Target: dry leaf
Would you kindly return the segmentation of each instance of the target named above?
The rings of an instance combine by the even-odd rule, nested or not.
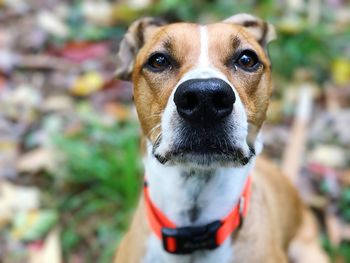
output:
[[[22,156],[18,161],[16,166],[18,171],[21,172],[37,172],[41,170],[50,170],[51,167],[53,167],[53,160],[51,152],[47,149],[43,148],[39,148],[34,150],[23,155]]]
[[[53,229],[46,238],[43,244],[44,245],[39,248],[34,248],[36,247],[29,248],[29,263],[60,263],[62,262],[61,249],[59,237],[59,230],[57,229]]]

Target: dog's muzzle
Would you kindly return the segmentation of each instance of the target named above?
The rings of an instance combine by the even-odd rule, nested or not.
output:
[[[230,84],[223,80],[218,78],[208,78],[206,79],[192,79],[182,82],[175,91],[173,100],[176,107],[176,111],[172,121],[173,141],[168,147],[168,151],[161,152],[157,152],[157,149],[161,143],[162,137],[159,137],[159,143],[156,143],[153,152],[158,161],[164,164],[170,160],[174,163],[186,164],[193,164],[202,166],[223,165],[244,165],[248,163],[250,159],[254,154],[246,146],[245,141],[245,137],[241,136],[239,132],[246,132],[238,129],[239,114],[234,110],[237,98],[233,89]]]

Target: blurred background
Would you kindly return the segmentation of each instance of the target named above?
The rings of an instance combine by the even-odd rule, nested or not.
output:
[[[130,22],[144,15],[161,16],[171,21],[182,20],[204,23],[218,21],[239,12],[248,12],[268,20],[277,27],[279,38],[269,46],[275,85],[267,122],[264,128],[265,147],[264,153],[282,167],[298,187],[306,203],[312,208],[321,226],[319,235],[323,246],[334,262],[350,262],[350,38],[350,2],[345,0],[269,0],[259,1],[209,0],[205,1],[169,0],[96,1],[62,0],[0,0],[0,262],[8,263],[25,262],[36,263],[45,262],[110,262],[117,244],[126,228],[139,195],[142,178],[142,168],[138,148],[140,132],[132,102],[132,84],[113,79],[118,44]]]

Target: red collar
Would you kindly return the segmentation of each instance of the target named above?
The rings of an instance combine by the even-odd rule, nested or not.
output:
[[[168,252],[174,254],[187,254],[200,249],[214,249],[223,243],[235,230],[241,226],[244,217],[246,216],[251,194],[251,177],[249,176],[238,203],[224,219],[218,220],[204,226],[194,227],[178,227],[157,208],[150,198],[147,182],[144,185],[144,196],[148,221],[152,230],[160,240],[162,240],[164,249]]]

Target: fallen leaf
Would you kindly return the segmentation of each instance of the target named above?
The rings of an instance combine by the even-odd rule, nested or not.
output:
[[[49,33],[55,36],[59,37],[64,38],[68,37],[70,32],[68,27],[55,13],[51,12],[45,10],[38,13],[37,20],[38,25]]]
[[[19,172],[37,172],[41,170],[50,170],[53,166],[53,160],[51,152],[48,149],[44,148],[40,148],[33,150],[21,156],[17,163],[16,167]]]
[[[36,209],[32,210],[21,211],[17,213],[13,221],[13,226],[11,234],[14,238],[27,242],[42,240],[57,222],[58,220],[58,214],[53,210],[40,210]]]
[[[60,234],[59,230],[56,228],[49,233],[40,247],[36,248],[32,246],[29,245],[29,263],[46,263],[48,262],[53,263],[59,263],[63,262],[62,260],[61,249],[60,238]]]
[[[89,72],[77,78],[74,83],[71,89],[72,94],[79,96],[86,96],[95,92],[103,87],[104,81],[102,75],[97,72]]]
[[[39,208],[39,190],[34,187],[29,187],[17,186],[5,181],[0,181],[0,228],[10,222],[14,217],[17,212],[22,211],[26,211]]]
[[[62,95],[60,96],[52,96],[45,100],[41,107],[45,111],[50,111],[57,112],[65,110],[73,109],[74,107],[74,102],[71,98],[67,96]]]

